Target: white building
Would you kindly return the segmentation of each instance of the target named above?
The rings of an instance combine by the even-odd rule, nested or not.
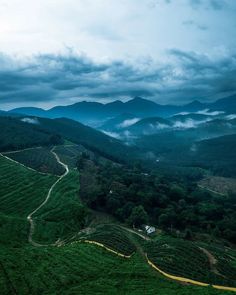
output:
[[[147,225],[145,225],[145,229],[147,234],[150,234],[155,232],[156,231],[155,227]]]

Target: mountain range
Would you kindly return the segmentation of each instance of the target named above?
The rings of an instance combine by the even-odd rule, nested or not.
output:
[[[110,103],[104,104],[97,102],[89,102],[85,101],[65,106],[57,106],[47,110],[41,108],[27,107],[16,108],[9,111],[10,113],[49,118],[59,118],[64,117],[78,121],[93,127],[97,127],[107,120],[123,114],[127,113],[135,117],[143,118],[156,116],[166,118],[180,113],[203,112],[224,112],[228,114],[236,113],[236,95],[232,95],[218,100],[212,103],[203,103],[196,100],[188,104],[182,105],[162,105],[140,97],[135,97],[134,99],[124,102],[117,100]],[[0,115],[4,115],[3,111]]]

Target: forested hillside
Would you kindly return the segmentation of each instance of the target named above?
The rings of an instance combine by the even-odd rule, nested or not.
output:
[[[134,147],[130,147],[126,145],[122,142],[90,127],[84,125],[78,122],[68,119],[63,118],[61,119],[52,119],[54,120],[40,118],[40,123],[43,128],[52,132],[59,134],[63,137],[78,144],[82,144],[87,148],[102,155],[115,161],[122,162],[126,162],[131,161],[136,158],[140,156],[140,152],[138,148]]]
[[[29,123],[22,121],[22,118],[0,117],[0,128],[1,132],[0,141],[0,151],[17,150],[35,146],[49,146],[55,144],[59,144],[63,142],[62,138],[53,132],[50,132],[44,129],[35,121],[37,123]]]

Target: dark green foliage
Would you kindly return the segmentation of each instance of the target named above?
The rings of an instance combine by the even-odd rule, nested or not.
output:
[[[152,167],[158,169],[162,169],[166,167],[167,171],[174,173],[174,168],[176,167],[182,167],[182,170],[186,170],[185,175],[190,170],[185,167],[192,167],[208,169],[216,175],[230,177],[236,177],[236,155],[235,151],[236,141],[236,135],[231,133],[234,132],[230,129],[230,135],[221,136],[222,134],[220,131],[222,127],[219,125],[219,131],[212,133],[212,132],[208,130],[211,126],[202,128],[204,130],[194,129],[189,129],[182,131],[178,131],[166,132],[162,134],[158,134],[140,137],[136,143],[138,147],[154,153],[152,156],[154,163],[157,158],[159,161],[155,166],[153,163]],[[178,170],[177,176],[180,176],[180,170],[177,168]],[[207,140],[202,140],[202,138],[211,138]]]
[[[130,224],[135,225],[133,226],[140,227],[142,225],[147,223],[148,221],[148,217],[147,213],[143,207],[144,206],[140,205],[133,208],[130,216],[129,219]]]
[[[196,166],[207,168],[213,170],[214,174],[223,176],[236,177],[236,155],[235,151],[236,141],[236,134],[232,135],[229,135],[211,139],[202,141],[196,144],[196,151],[194,155],[189,159],[190,164]]]
[[[11,247],[18,248],[24,245],[28,242],[28,238],[29,224],[27,221],[25,217],[19,217],[7,215],[0,213],[0,244],[2,247],[11,248]]]
[[[103,211],[113,215],[123,222],[131,223],[135,222],[137,226],[148,221],[150,223],[172,233],[179,229],[184,236],[186,228],[190,229],[194,235],[195,232],[208,232],[210,235],[217,226],[220,232],[220,236],[229,240],[235,243],[235,231],[236,231],[234,219],[236,218],[234,208],[236,199],[235,195],[225,196],[212,195],[210,193],[200,189],[194,184],[188,181],[173,182],[173,178],[163,177],[155,173],[143,173],[136,167],[130,168],[110,163],[95,163],[90,158],[89,160],[83,159],[83,167],[80,171],[80,178],[81,186],[80,195],[84,202],[92,209]],[[134,208],[142,206],[144,210],[141,215],[141,222],[138,218]]]

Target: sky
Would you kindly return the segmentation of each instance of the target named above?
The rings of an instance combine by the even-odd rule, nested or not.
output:
[[[136,96],[140,96],[162,104],[184,104],[196,99],[205,102],[236,93],[236,0],[90,0],[0,0],[0,109],[7,110],[15,107],[34,106],[48,108],[58,105],[65,105],[85,100],[103,102],[103,103],[119,99],[125,101]]]

